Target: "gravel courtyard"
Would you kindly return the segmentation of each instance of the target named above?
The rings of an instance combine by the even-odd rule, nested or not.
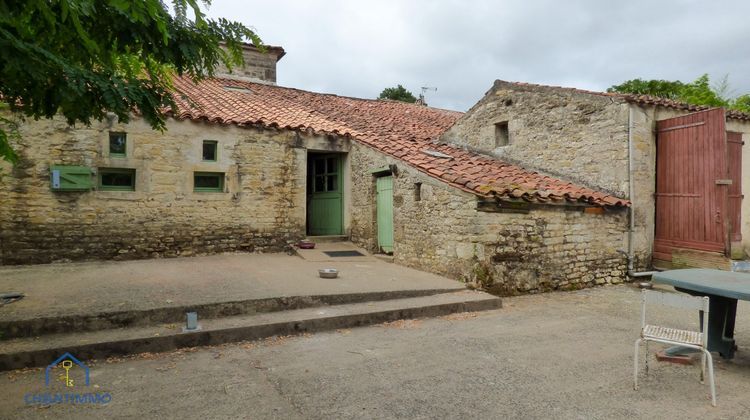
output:
[[[698,382],[699,367],[652,362],[651,375],[642,379],[640,391],[632,390],[632,354],[639,323],[639,291],[628,284],[571,292],[507,298],[502,309],[488,312],[452,315],[440,318],[403,321],[363,328],[210,347],[91,363],[91,391],[110,392],[113,401],[103,406],[30,406],[23,401],[26,394],[45,392],[43,369],[8,372],[0,374],[0,418],[259,418],[743,418],[750,416],[750,304],[739,303],[736,333],[739,350],[735,359],[729,362],[716,358],[718,408],[710,407],[708,387]],[[665,320],[680,319],[675,313],[661,312],[656,315]]]

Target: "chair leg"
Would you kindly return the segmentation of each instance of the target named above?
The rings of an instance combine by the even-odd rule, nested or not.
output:
[[[649,372],[649,354],[650,356],[649,349],[649,340],[644,340],[645,342],[645,375],[648,376]]]
[[[702,349],[703,353],[704,353],[706,358],[707,358],[708,370],[709,383],[710,385],[712,402],[712,406],[716,407],[716,397],[715,384],[713,364],[712,357],[710,353],[707,349]]]
[[[638,390],[638,365],[639,347],[642,340],[641,338],[640,338],[635,341],[634,363],[634,390]]]
[[[700,380],[701,384],[705,384],[705,377],[706,363],[707,359],[705,353],[701,351],[701,373]]]

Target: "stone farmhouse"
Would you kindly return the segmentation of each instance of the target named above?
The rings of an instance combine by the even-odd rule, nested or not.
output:
[[[659,205],[654,201],[657,162],[656,127],[681,115],[721,114],[728,131],[750,136],[749,115],[697,108],[649,98],[496,81],[484,98],[465,114],[395,101],[358,99],[276,86],[276,64],[285,50],[273,46],[264,54],[249,46],[244,49],[249,66],[239,74],[224,75],[196,84],[186,79],[175,80],[179,109],[170,115],[165,133],[156,132],[137,118],[124,125],[113,119],[87,127],[70,127],[61,119],[23,123],[21,140],[15,147],[21,159],[15,167],[1,163],[4,176],[0,182],[0,265],[27,264],[98,259],[158,258],[238,251],[255,252],[283,251],[304,237],[341,236],[373,252],[391,252],[396,263],[478,283],[497,293],[507,294],[576,288],[623,281],[628,271],[647,270],[658,251]],[[741,252],[750,233],[738,230],[740,215],[720,216],[733,250]],[[727,197],[736,195],[742,178],[730,185],[724,175],[718,187]],[[708,249],[709,258],[690,260],[715,262],[730,251],[730,243],[722,250]],[[711,125],[677,121],[669,133]],[[668,241],[668,252],[680,256],[683,244]]]

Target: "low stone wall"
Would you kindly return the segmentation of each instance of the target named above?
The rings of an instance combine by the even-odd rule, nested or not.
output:
[[[167,132],[158,133],[138,119],[127,125],[97,124],[89,128],[69,128],[63,120],[28,122],[22,126],[22,141],[16,147],[21,159],[14,168],[1,163],[3,176],[0,182],[0,264],[26,264],[76,260],[144,258],[202,254],[231,251],[279,251],[305,235],[305,150],[298,135],[287,131],[260,130],[169,120]],[[50,190],[50,167],[54,164],[81,165],[94,169],[111,167],[135,169],[136,173],[136,191],[114,191],[56,192]],[[224,192],[193,192],[194,171],[225,172]],[[128,136],[127,157],[108,156],[109,131],[126,131]],[[201,150],[203,140],[218,141],[218,157],[216,162],[202,162]]]
[[[398,169],[394,182],[394,258],[397,263],[474,283],[494,293],[505,295],[563,289],[576,289],[601,284],[622,282],[625,278],[627,260],[621,251],[626,249],[627,212],[619,211],[590,214],[577,209],[548,206],[533,209],[528,213],[493,213],[476,210],[477,200],[475,196],[450,187],[361,145],[354,145],[351,157],[353,172],[359,175],[354,178],[353,188],[356,199],[352,211],[352,240],[374,252],[377,247],[377,236],[374,179],[369,170],[395,163]],[[420,200],[416,201],[415,188],[420,183]]]

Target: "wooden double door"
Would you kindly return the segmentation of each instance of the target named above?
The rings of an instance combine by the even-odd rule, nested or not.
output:
[[[723,109],[719,108],[694,113],[657,122],[656,191],[656,207],[654,259],[671,262],[674,249],[687,249],[728,254],[731,240],[738,242],[741,238],[741,189],[742,141],[740,133],[726,132],[726,117]]]

